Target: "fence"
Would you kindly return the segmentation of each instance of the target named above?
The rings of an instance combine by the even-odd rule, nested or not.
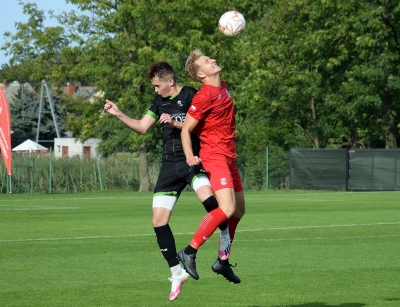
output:
[[[91,191],[104,189],[109,190],[115,189],[122,190],[126,189],[133,190],[138,190],[140,184],[139,171],[139,162],[134,157],[115,157],[115,156],[100,160],[75,158],[51,159],[49,154],[17,154],[13,153],[13,170],[11,191],[14,193],[63,193]],[[4,164],[0,163],[0,193],[7,193],[7,174]],[[158,174],[158,164],[154,163],[150,168],[150,174],[153,182]]]
[[[400,149],[290,149],[290,188],[295,189],[324,189],[331,190],[372,191],[377,190],[381,191],[386,190],[400,190]]]
[[[37,154],[33,153],[25,154],[13,153],[12,193],[65,193],[103,190],[138,190],[140,185],[140,175],[139,162],[135,154],[126,153],[114,155],[107,158],[103,158],[98,161],[94,159],[68,158],[50,159],[51,154]],[[237,163],[242,177],[243,185],[246,190],[253,190],[269,188],[278,189],[289,188],[289,153],[278,147],[270,146],[267,150],[263,147],[258,151],[253,151],[249,153],[238,153]],[[151,182],[154,188],[160,168],[160,160],[149,162],[149,170]],[[4,164],[0,162],[0,194],[5,193],[9,190],[7,186],[7,174]]]

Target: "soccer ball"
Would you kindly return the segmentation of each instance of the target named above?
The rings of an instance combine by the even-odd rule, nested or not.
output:
[[[246,22],[242,14],[236,11],[226,11],[220,18],[218,23],[219,29],[224,35],[229,36],[234,36],[243,32],[245,28],[246,24]]]

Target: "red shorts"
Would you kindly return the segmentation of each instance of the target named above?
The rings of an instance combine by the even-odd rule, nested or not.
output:
[[[234,192],[239,192],[243,190],[242,182],[239,171],[237,167],[235,159],[227,157],[222,154],[206,154],[201,157],[202,164],[210,180],[213,191],[217,191],[221,189],[228,188],[234,188]]]

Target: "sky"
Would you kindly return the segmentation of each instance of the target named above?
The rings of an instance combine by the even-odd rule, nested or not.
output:
[[[0,38],[0,47],[4,45],[5,41],[3,35],[6,32],[16,33],[15,24],[17,22],[27,22],[29,17],[23,14],[23,6],[19,4],[19,0],[0,0],[1,4],[1,9]],[[53,10],[56,16],[63,11],[69,11],[76,8],[76,6],[66,3],[65,0],[23,0],[22,3],[36,3],[39,9],[45,11],[46,15],[46,19],[44,23],[45,26],[56,26],[57,24],[56,20],[50,18],[47,13],[49,10]],[[5,51],[0,49],[0,66],[8,62],[10,58],[9,56],[5,57]]]

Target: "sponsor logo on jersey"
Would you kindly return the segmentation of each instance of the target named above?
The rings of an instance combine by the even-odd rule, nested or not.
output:
[[[221,178],[220,181],[221,185],[226,185],[227,183],[227,182],[226,178]]]
[[[203,169],[200,169],[200,172],[205,172],[203,173],[207,172]]]
[[[178,122],[184,122],[186,117],[186,113],[179,113],[175,114],[172,114],[170,115],[172,119]]]

